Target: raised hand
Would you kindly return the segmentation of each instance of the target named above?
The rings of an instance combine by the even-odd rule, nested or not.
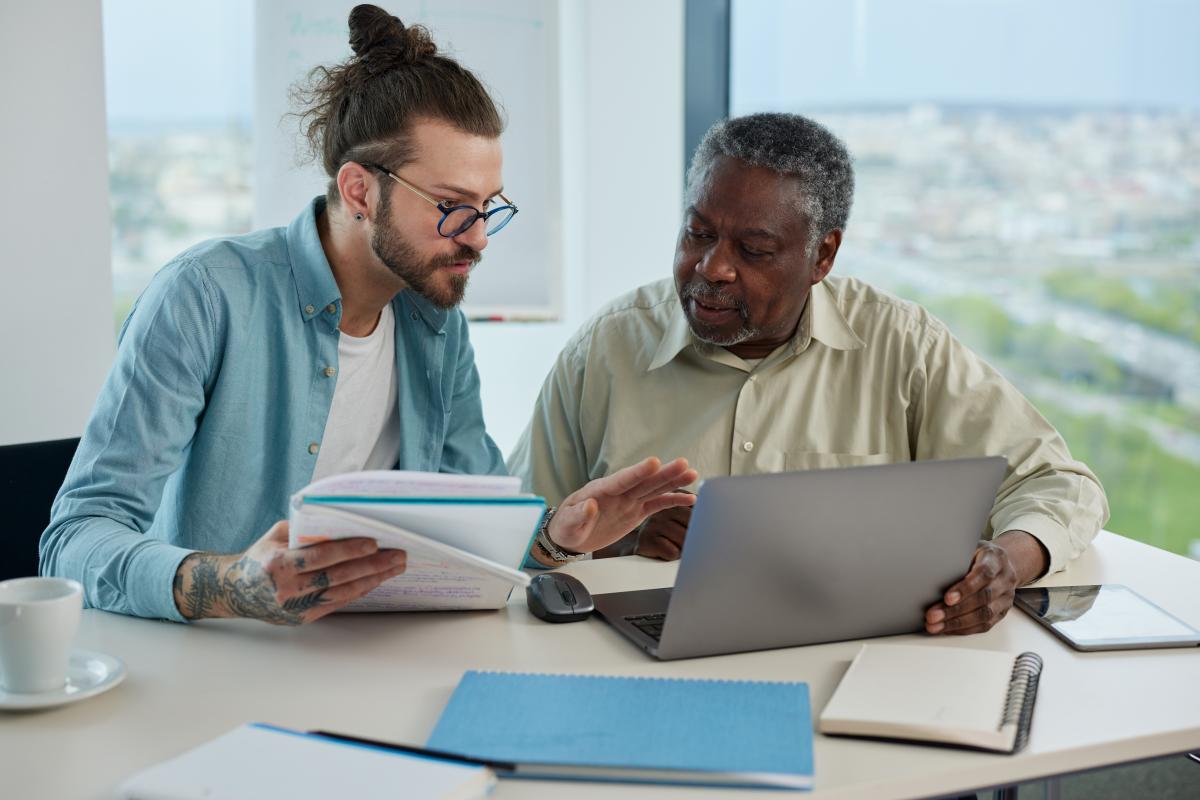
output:
[[[589,483],[566,498],[558,507],[548,532],[554,543],[564,550],[575,552],[590,552],[610,544],[624,536],[649,516],[669,508],[691,506],[695,501],[695,495],[678,490],[698,480],[698,473],[688,467],[686,459],[681,458],[664,465],[656,458],[649,458],[641,462]]]

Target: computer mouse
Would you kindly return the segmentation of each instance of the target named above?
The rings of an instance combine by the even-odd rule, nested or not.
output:
[[[526,590],[527,604],[530,611],[538,618],[548,622],[556,623],[580,621],[587,618],[595,608],[590,594],[584,585],[577,579],[570,575],[560,572],[547,572],[535,576]]]

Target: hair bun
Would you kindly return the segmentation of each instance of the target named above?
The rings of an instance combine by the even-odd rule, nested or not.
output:
[[[385,70],[400,64],[411,64],[422,58],[435,55],[437,48],[428,30],[421,25],[405,26],[401,20],[375,5],[363,4],[353,8],[349,15],[350,47],[372,74]]]

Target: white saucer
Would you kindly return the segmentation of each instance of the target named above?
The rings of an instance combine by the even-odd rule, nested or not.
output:
[[[0,687],[0,710],[27,710],[47,708],[79,701],[107,691],[122,682],[126,675],[126,668],[122,661],[115,657],[92,651],[76,650],[71,653],[68,664],[66,684],[60,689],[36,693],[11,693]]]

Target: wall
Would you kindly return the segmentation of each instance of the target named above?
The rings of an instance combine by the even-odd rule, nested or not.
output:
[[[505,191],[522,213],[485,254],[487,268],[474,272],[462,309],[473,319],[498,315],[550,320],[561,316],[561,247],[559,157],[559,0],[506,0],[481,14],[478,0],[388,0],[383,5],[407,24],[421,23],[430,29],[437,44],[481,76],[509,121],[501,138],[504,152]],[[300,201],[325,192],[329,180],[320,163],[297,163],[300,132],[289,89],[305,80],[313,66],[337,63],[350,55],[346,32],[348,14],[358,0],[257,0],[255,7],[255,91],[254,116],[255,228],[287,224],[295,217]]]
[[[541,383],[564,342],[590,314],[613,297],[652,280],[669,276],[680,218],[683,177],[683,0],[664,0],[652,3],[616,0],[599,3],[576,0],[560,6],[563,216],[565,317],[560,324],[475,323],[471,330],[483,387],[484,411],[490,432],[507,454],[527,423]],[[492,246],[503,246],[499,236]]]
[[[4,109],[4,124],[0,126],[0,172],[6,181],[0,204],[0,286],[6,303],[0,326],[0,445],[80,435],[114,353],[107,156],[100,4],[94,0],[58,0],[54,2],[0,4],[0,108]]]
[[[35,85],[6,80],[0,92],[4,108],[36,109],[22,126],[0,128],[0,153],[6,174],[21,191],[6,193],[0,216],[0,236],[6,242],[0,264],[0,285],[6,287],[11,309],[0,317],[0,364],[6,377],[0,416],[0,443],[79,435],[113,355],[109,225],[99,6],[88,0],[62,0],[56,3],[2,10],[0,57],[6,75],[39,74]],[[471,328],[483,385],[484,408],[489,428],[506,454],[523,430],[542,381],[564,341],[595,309],[620,293],[669,274],[682,194],[683,100],[683,0],[648,3],[623,0],[595,3],[571,0],[559,6],[560,191],[563,199],[564,315],[559,323],[477,323]],[[59,25],[59,53],[51,65],[39,46],[51,18]],[[38,70],[30,70],[25,60],[37,61]]]

